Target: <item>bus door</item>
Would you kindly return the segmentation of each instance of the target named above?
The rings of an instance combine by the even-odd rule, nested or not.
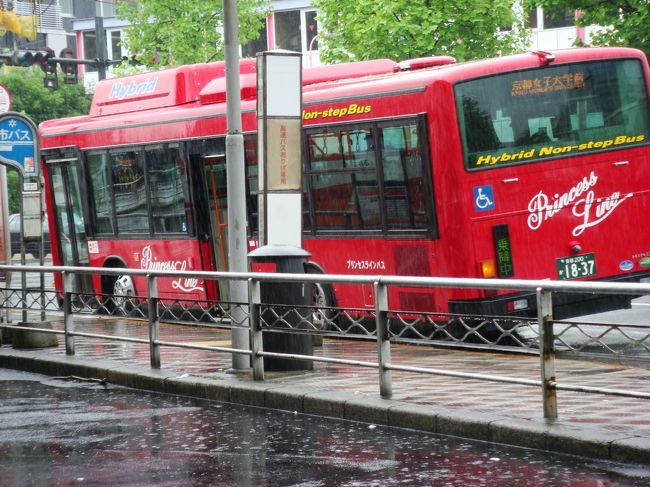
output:
[[[67,158],[46,160],[48,167],[55,207],[56,229],[56,238],[52,238],[53,244],[57,244],[62,266],[89,266],[89,259],[85,226],[85,219],[82,206],[83,204],[80,167],[78,158]],[[90,275],[76,275],[74,292],[87,293],[92,293],[92,279]]]
[[[212,245],[212,257],[216,271],[228,271],[228,235],[226,165],[225,153],[201,157],[205,181],[206,200],[209,211],[209,238]],[[219,281],[220,300],[227,301],[229,294],[228,281]]]

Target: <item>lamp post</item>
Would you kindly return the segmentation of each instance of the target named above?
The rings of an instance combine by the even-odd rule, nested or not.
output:
[[[224,26],[224,50],[226,81],[226,99],[227,121],[226,150],[228,222],[228,269],[232,272],[247,272],[247,237],[244,148],[241,117],[238,21],[236,0],[223,0]],[[230,313],[233,325],[244,326],[249,318],[242,306],[249,301],[246,281],[230,280],[230,299],[234,306]],[[238,349],[250,349],[249,329],[232,327],[232,347]],[[250,368],[250,359],[247,355],[233,354],[232,365],[235,370]]]

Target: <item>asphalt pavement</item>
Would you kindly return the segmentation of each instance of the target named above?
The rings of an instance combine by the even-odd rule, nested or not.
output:
[[[66,356],[63,338],[59,336],[59,346],[33,350],[15,349],[6,344],[0,347],[0,366],[60,376],[90,377],[136,388],[236,403],[415,429],[424,431],[596,458],[650,465],[650,400],[602,394],[558,390],[558,419],[550,422],[543,417],[542,394],[538,387],[393,371],[393,397],[383,400],[379,393],[378,371],[372,368],[316,362],[313,371],[267,372],[264,381],[253,381],[250,370],[232,372],[230,353],[167,347],[161,349],[161,369],[151,369],[148,344],[76,338],[74,356]],[[533,356],[437,349],[430,346],[391,344],[392,364],[540,380],[540,358]],[[650,369],[642,367],[589,361],[556,359],[557,383],[650,393]],[[230,331],[213,328],[161,324],[160,341],[230,347]],[[130,320],[75,316],[75,330],[101,334],[148,338],[148,324]],[[371,341],[325,339],[322,347],[316,347],[313,355],[371,362],[377,362],[376,344]],[[54,328],[62,329],[61,318],[53,319]]]

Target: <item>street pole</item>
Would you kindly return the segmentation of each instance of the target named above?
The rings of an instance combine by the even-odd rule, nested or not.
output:
[[[96,55],[99,62],[97,67],[98,69],[98,79],[102,80],[106,79],[106,63],[107,57],[106,40],[106,36],[102,17],[98,16],[95,19],[95,30],[96,36],[95,40],[96,50]]]
[[[247,234],[244,149],[242,130],[240,99],[240,85],[238,20],[236,0],[223,0],[226,83],[227,126],[226,145],[227,191],[228,217],[228,267],[231,272],[244,272],[248,271],[247,260]],[[232,303],[231,315],[234,327],[232,329],[232,348],[250,350],[250,345],[247,314],[244,307],[248,300],[247,282],[232,279],[229,284],[230,288],[230,299]],[[235,370],[250,368],[250,359],[248,355],[233,354],[232,365]]]

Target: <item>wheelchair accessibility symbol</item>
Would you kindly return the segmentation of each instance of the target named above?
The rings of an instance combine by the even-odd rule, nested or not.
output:
[[[475,206],[475,210],[479,212],[484,211],[495,210],[495,205],[493,193],[493,189],[492,185],[487,185],[485,186],[478,186],[473,188],[474,202]]]

